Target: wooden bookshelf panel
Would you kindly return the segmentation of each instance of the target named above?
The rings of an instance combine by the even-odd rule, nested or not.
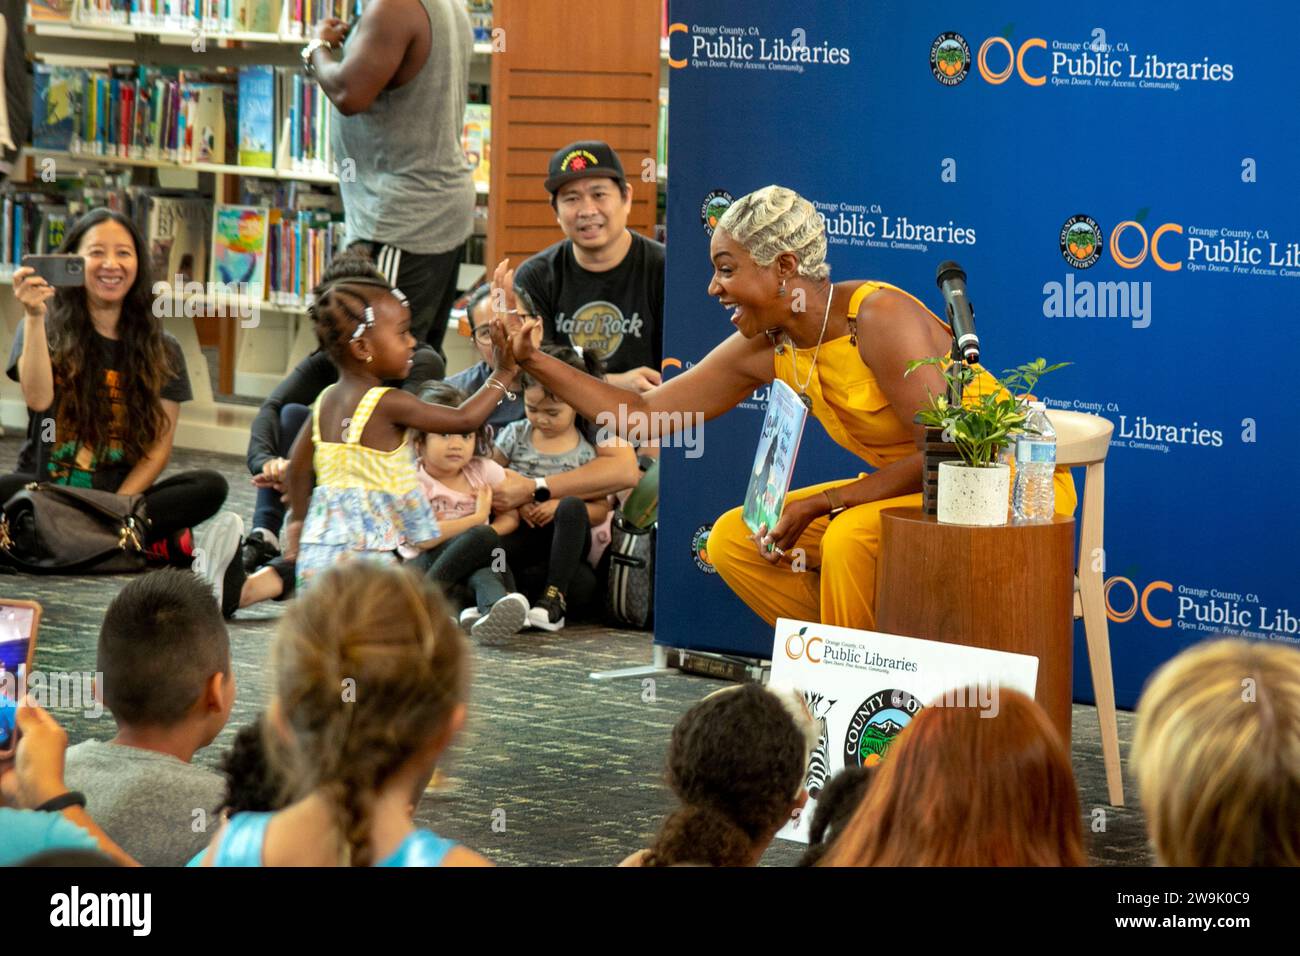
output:
[[[635,194],[628,227],[653,236],[657,207],[654,184],[641,182],[641,160],[656,155],[661,77],[660,0],[602,0],[599,17],[592,18],[591,8],[568,0],[495,0],[494,27],[504,30],[505,50],[492,56],[493,160],[489,210],[488,262],[507,256],[517,262],[562,238],[543,186],[547,163],[553,151],[576,139],[602,139],[619,152]]]

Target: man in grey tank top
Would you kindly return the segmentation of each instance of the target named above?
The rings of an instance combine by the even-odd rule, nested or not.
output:
[[[472,232],[476,191],[460,144],[473,45],[471,27],[463,0],[368,0],[359,19],[349,26],[336,18],[321,21],[302,53],[305,66],[333,105],[332,148],[340,179],[349,243],[367,243],[378,268],[409,297],[413,315],[412,334],[441,352],[464,243]]]

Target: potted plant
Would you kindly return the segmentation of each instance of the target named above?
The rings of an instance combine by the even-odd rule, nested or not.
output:
[[[940,462],[938,484],[938,518],[939,522],[976,525],[1001,525],[1007,523],[1011,474],[1009,465],[999,460],[1003,450],[1011,443],[1013,432],[1023,430],[1028,414],[1029,394],[1042,376],[1070,363],[1047,364],[1044,358],[1004,371],[999,379],[943,356],[909,362],[906,375],[923,366],[938,366],[951,390],[961,386],[963,398],[961,406],[953,406],[947,396],[930,393],[928,403],[918,412],[917,422],[942,430],[943,440],[955,446],[961,460]]]

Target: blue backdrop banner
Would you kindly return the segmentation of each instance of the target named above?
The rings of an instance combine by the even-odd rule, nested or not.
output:
[[[875,278],[898,284],[941,312],[934,268],[947,258],[965,266],[987,367],[995,372],[1038,356],[1074,364],[1044,380],[1038,391],[1051,407],[1101,414],[1115,424],[1107,468],[1104,567],[1117,700],[1131,707],[1151,670],[1185,646],[1217,633],[1300,642],[1300,577],[1294,558],[1300,519],[1293,488],[1300,460],[1289,393],[1300,282],[1300,112],[1290,105],[1296,82],[1274,45],[1300,30],[1300,7],[1249,3],[1224,16],[1222,5],[1196,0],[1168,9],[1106,0],[1083,11],[1029,3],[906,2],[757,4],[735,0],[674,0],[669,19],[671,166],[665,333],[666,375],[688,368],[733,331],[726,310],[707,295],[711,227],[732,198],[776,182],[812,200],[825,219],[834,279]],[[767,657],[772,631],[734,597],[708,564],[707,532],[714,519],[742,501],[767,398],[763,392],[705,427],[699,448],[664,451],[655,638],[663,644]],[[797,464],[793,487],[855,475],[866,466],[840,449],[810,419]],[[1076,635],[1076,697],[1092,699],[1080,627]]]

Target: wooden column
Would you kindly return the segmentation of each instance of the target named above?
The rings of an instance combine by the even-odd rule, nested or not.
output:
[[[661,8],[660,0],[602,0],[594,5],[562,0],[495,0],[494,31],[504,50],[493,51],[491,72],[492,150],[487,257],[488,269],[505,256],[515,265],[563,237],[543,185],[550,155],[569,142],[585,139],[605,140],[617,151],[634,192],[629,228],[652,237],[656,214],[656,183],[641,180],[642,163],[648,159],[652,170],[657,154]]]

